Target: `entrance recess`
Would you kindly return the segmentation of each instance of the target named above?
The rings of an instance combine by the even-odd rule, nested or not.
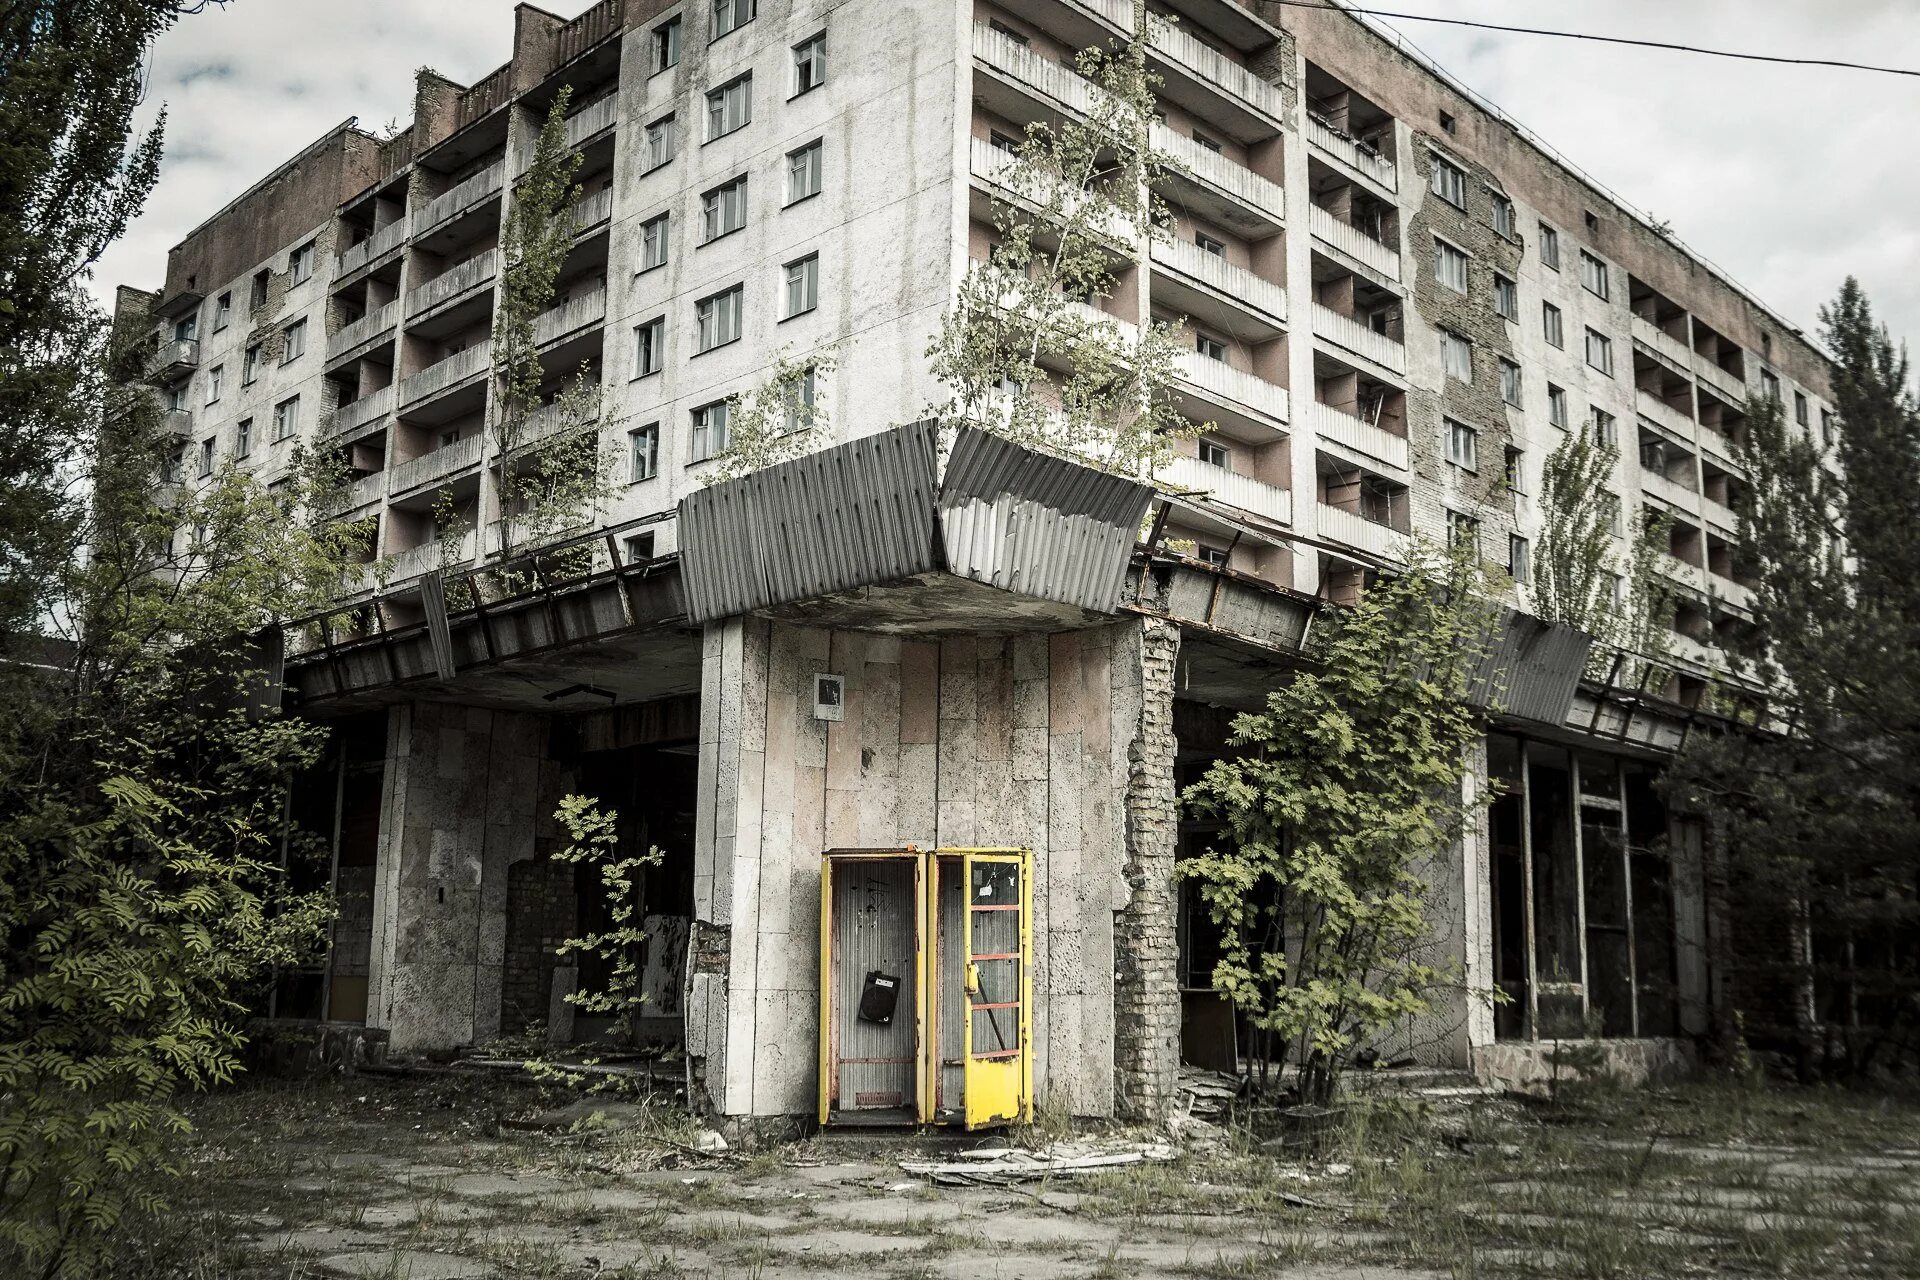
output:
[[[824,1124],[953,1124],[972,1129],[1030,1119],[1032,1114],[1030,852],[1017,848],[828,851],[823,862],[819,1120]]]

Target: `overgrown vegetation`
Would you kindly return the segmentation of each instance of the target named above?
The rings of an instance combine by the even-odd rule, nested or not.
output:
[[[831,438],[831,421],[819,385],[833,373],[837,363],[829,356],[820,355],[798,361],[783,351],[774,353],[767,375],[753,388],[728,398],[728,430],[726,447],[715,455],[714,465],[703,470],[703,484],[730,480],[823,447]]]
[[[1480,800],[1465,791],[1472,746],[1483,730],[1483,715],[1469,703],[1494,624],[1475,554],[1463,544],[1449,558],[1416,543],[1405,569],[1368,590],[1352,609],[1322,611],[1313,625],[1301,671],[1268,694],[1265,711],[1235,717],[1228,750],[1184,796],[1193,814],[1225,824],[1209,850],[1180,864],[1221,932],[1221,958],[1211,978],[1253,1030],[1252,1056],[1264,1070],[1293,1065],[1306,1099],[1325,1104],[1354,1055],[1400,1020],[1428,1011],[1431,993],[1453,975],[1434,955],[1427,872],[1448,850]]]
[[[553,855],[562,863],[592,867],[597,873],[609,920],[608,928],[564,941],[556,953],[561,957],[591,955],[603,962],[607,976],[604,990],[581,989],[567,994],[567,1001],[587,1013],[612,1019],[614,1043],[631,1049],[640,1043],[639,1020],[648,1001],[642,985],[642,957],[647,935],[641,927],[642,897],[645,870],[662,862],[661,850],[651,846],[642,854],[620,855],[616,814],[587,796],[575,794],[562,797],[554,818],[568,834],[568,844]]]

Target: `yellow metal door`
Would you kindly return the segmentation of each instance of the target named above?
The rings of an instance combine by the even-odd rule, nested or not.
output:
[[[966,999],[964,1003],[964,1116],[968,1130],[994,1124],[1030,1120],[1032,1107],[1029,856],[1025,850],[968,851],[962,856],[966,894]]]

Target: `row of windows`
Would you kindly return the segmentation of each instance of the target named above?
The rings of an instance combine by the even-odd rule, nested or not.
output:
[[[313,276],[317,251],[315,240],[309,240],[289,251],[287,268],[291,286],[302,283]],[[215,301],[212,332],[221,332],[230,325],[232,313],[232,292],[227,291],[219,294]],[[252,281],[250,305],[255,311],[266,304],[270,287],[271,269],[263,269],[255,274]],[[185,342],[198,337],[198,317],[195,313],[175,323],[174,338]]]
[[[695,301],[696,355],[736,342],[741,336],[744,316],[744,284],[739,284]],[[782,265],[782,321],[817,309],[819,292],[819,257],[816,251]],[[635,326],[635,379],[660,372],[665,364],[666,316],[656,316]]]
[[[272,442],[278,443],[292,438],[298,430],[300,396],[296,395],[276,404],[272,412]],[[251,455],[254,439],[255,419],[248,417],[239,420],[235,425],[233,457],[246,458]],[[197,476],[204,479],[213,474],[217,437],[208,436],[199,443]],[[179,480],[179,461],[177,457],[168,468],[167,481]]]
[[[281,365],[286,365],[301,357],[306,349],[307,320],[303,317],[286,326],[282,331]],[[264,343],[255,343],[248,346],[243,354],[241,386],[251,386],[257,381],[262,362]],[[208,369],[206,404],[213,405],[222,399],[225,383],[225,364],[215,364]],[[167,389],[168,408],[184,410],[188,408],[187,393],[189,381],[183,380]]]
[[[720,400],[692,409],[690,415],[688,465],[705,461],[725,452],[731,443],[733,401]],[[661,433],[661,422],[655,421],[629,431],[629,481],[636,483],[654,478],[659,474]],[[788,434],[800,430],[811,423],[816,396],[816,374],[809,367],[787,392],[784,429]]]

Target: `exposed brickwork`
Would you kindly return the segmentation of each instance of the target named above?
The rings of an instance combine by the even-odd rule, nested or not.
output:
[[[1142,696],[1140,714],[1128,748],[1128,770],[1125,797],[1125,877],[1130,891],[1116,923],[1116,1109],[1123,1118],[1156,1121],[1166,1117],[1175,1087],[1179,1055],[1180,1004],[1177,974],[1175,859],[1178,818],[1174,779],[1175,737],[1173,719],[1175,672],[1180,638],[1177,626],[1162,619],[1142,621],[1138,649]]]
[[[547,1022],[554,971],[563,964],[555,950],[576,932],[577,907],[573,865],[537,858],[513,863],[508,869],[505,948],[501,993],[501,1030],[512,1035],[532,1025]]]

